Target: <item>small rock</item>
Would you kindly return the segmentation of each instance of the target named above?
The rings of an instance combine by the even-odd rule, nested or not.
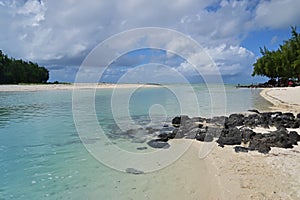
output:
[[[152,140],[151,140],[148,142],[147,143],[150,147],[155,148],[168,148],[171,146],[166,142],[161,141],[158,139],[154,139]]]
[[[135,149],[140,150],[146,150],[148,148],[146,147],[138,147]]]
[[[175,127],[179,127],[181,123],[181,117],[178,117],[178,116],[172,119],[172,125]]]
[[[134,174],[135,175],[144,174],[144,172],[143,171],[132,168],[128,168],[124,171],[126,171],[126,173]]]
[[[240,146],[235,146],[234,148],[235,152],[240,153],[238,152],[242,152],[247,153],[248,152],[248,148]]]
[[[260,114],[260,112],[258,110],[254,109],[250,109],[247,111],[251,112],[255,112],[254,113]]]
[[[297,145],[297,142],[300,141],[300,135],[295,131],[291,131],[289,134],[289,138],[291,142],[295,145]]]

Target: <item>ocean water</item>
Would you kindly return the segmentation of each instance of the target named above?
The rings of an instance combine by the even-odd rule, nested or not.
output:
[[[96,144],[102,137],[85,138],[78,134],[82,129],[92,135],[97,132],[89,120],[92,115],[96,117],[97,124],[104,132],[109,142],[101,145],[113,145],[127,152],[140,153],[148,153],[158,151],[147,146],[146,142],[152,137],[142,131],[131,134],[127,131],[133,128],[155,127],[160,128],[164,125],[169,123],[172,117],[181,114],[195,115],[199,114],[205,117],[246,111],[252,109],[267,110],[270,104],[259,96],[260,89],[238,89],[230,85],[225,86],[225,94],[222,87],[218,85],[207,86],[203,85],[194,85],[192,89],[178,84],[172,91],[173,86],[161,88],[139,88],[134,91],[130,89],[120,89],[116,92],[111,89],[100,89],[96,91],[86,90],[77,91],[77,96],[71,91],[5,92],[0,92],[0,199],[135,199],[139,197],[146,197],[147,192],[151,190],[151,185],[157,184],[153,179],[155,172],[150,177],[125,173],[98,160],[90,152],[85,146]],[[94,115],[88,113],[90,104],[89,95],[94,95],[92,100]],[[118,159],[108,152],[102,152],[110,160]],[[143,148],[143,152],[136,148]]]

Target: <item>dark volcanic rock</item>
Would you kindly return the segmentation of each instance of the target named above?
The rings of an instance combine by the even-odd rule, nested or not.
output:
[[[176,139],[180,138],[183,138],[184,136],[184,131],[183,133],[182,129],[174,129],[170,134],[169,132],[168,138],[171,139],[178,138]]]
[[[207,133],[205,139],[204,137],[204,142],[212,142],[214,138],[212,135],[208,134]]]
[[[220,146],[229,145],[240,145],[242,141],[241,132],[240,130],[236,128],[231,128],[233,129],[223,129],[221,135],[217,141],[217,142]]]
[[[267,134],[257,134],[250,140],[249,149],[252,150],[257,150],[262,153],[267,153],[270,151],[270,147],[289,148],[293,148],[293,143],[295,143],[295,134],[289,135],[287,130],[285,129],[281,129]]]
[[[240,130],[241,132],[242,141],[245,143],[248,143],[256,134],[255,132],[250,129],[247,129],[245,128]]]
[[[287,120],[291,120],[295,119],[295,117],[293,113],[283,113],[282,116],[282,118]]]
[[[169,145],[167,141],[174,138],[181,138],[194,139],[205,142],[210,142],[214,140],[214,138],[218,138],[216,142],[222,147],[225,145],[241,145],[241,143],[249,143],[249,147],[236,146],[234,148],[236,152],[246,152],[255,150],[261,153],[268,153],[271,149],[271,147],[288,148],[293,148],[293,145],[297,145],[298,141],[300,141],[300,135],[294,131],[288,132],[286,128],[300,128],[300,113],[295,117],[293,113],[271,112],[267,112],[261,113],[256,110],[249,110],[250,114],[249,115],[237,114],[231,114],[229,117],[223,116],[208,118],[204,118],[198,117],[190,118],[186,116],[175,117],[172,121],[173,126],[178,128],[167,130],[163,130],[171,127],[165,127],[159,131],[158,139],[149,141],[147,145],[157,148],[167,148]],[[268,128],[271,126],[275,126],[278,130],[268,133],[256,133],[249,128],[261,127]],[[131,135],[135,132],[131,130],[127,135]]]
[[[143,171],[132,168],[128,168],[124,171],[126,171],[126,173],[134,174],[135,175],[144,174],[144,172]]]
[[[291,128],[299,128],[300,126],[300,121],[298,120],[294,121],[294,122],[291,126]]]
[[[194,122],[202,122],[206,121],[206,118],[198,117],[193,117],[191,120]]]
[[[261,153],[265,153],[265,154],[269,152],[271,149],[269,145],[265,143],[261,143],[263,142],[258,138],[255,138],[251,140],[249,145],[248,149],[253,151],[256,150]]]
[[[297,120],[293,114],[294,113],[284,113],[276,112],[271,115],[271,119],[272,125],[274,125],[277,129],[284,128],[299,128],[300,124],[298,118]]]
[[[235,152],[238,152],[236,153],[241,152],[246,152],[244,153],[248,152],[248,148],[240,146],[235,146],[234,148]]]
[[[172,119],[172,125],[175,127],[179,127],[181,123],[181,117],[178,117],[178,116]]]
[[[161,141],[166,142],[169,140],[169,134],[167,133],[162,133],[158,135],[159,139],[157,139],[157,141]]]
[[[300,141],[300,135],[295,131],[291,131],[289,134],[289,138],[291,142],[293,145],[297,145],[297,142]]]
[[[206,136],[207,130],[206,128],[199,129],[199,132],[195,135],[195,139],[199,141],[204,141]]]
[[[207,129],[200,129],[198,133],[196,134],[195,139],[199,141],[208,142],[212,142],[214,138],[213,135],[207,132]]]
[[[211,135],[216,138],[220,137],[221,134],[223,129],[219,127],[207,127],[206,129],[206,133],[209,135]]]
[[[259,123],[260,125],[261,116],[257,114],[254,114],[250,115],[244,118],[244,124],[245,126],[253,128],[254,127],[258,125]]]
[[[271,137],[268,137],[267,143],[268,142],[270,146],[285,148],[293,148],[293,143],[290,139],[288,132],[286,129],[282,129],[275,131],[271,133],[270,132]]]
[[[195,128],[189,131],[185,134],[184,133],[185,137],[185,138],[190,139],[195,139],[195,136],[202,130],[199,128]]]
[[[135,149],[140,150],[146,150],[148,148],[146,147],[138,147]]]
[[[255,112],[254,113],[260,114],[260,112],[258,110],[254,109],[250,109],[247,111],[251,112]]]
[[[217,117],[213,117],[210,121],[210,123],[212,123],[219,126],[224,126],[225,123],[228,119],[228,117],[224,116],[219,116]]]
[[[240,145],[242,140],[241,141],[241,137],[220,137],[217,141],[217,142],[219,145],[219,146],[223,147],[225,145]]]
[[[238,126],[242,126],[244,122],[244,115],[242,114],[231,114],[228,118],[225,123],[225,128],[232,128]]]
[[[151,140],[148,142],[147,143],[150,147],[155,148],[168,148],[171,146],[166,142],[161,141],[158,139],[154,139],[152,140]]]
[[[204,141],[205,139],[206,133],[200,132],[202,133],[198,133],[195,137],[196,140],[200,141]]]

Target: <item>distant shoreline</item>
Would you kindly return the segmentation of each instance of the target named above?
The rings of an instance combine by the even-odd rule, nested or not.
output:
[[[268,101],[272,103],[275,106],[271,109],[277,110],[290,111],[295,113],[300,112],[300,86],[296,86],[298,87],[293,87],[273,88],[266,88],[261,91],[260,95]]]
[[[141,87],[145,88],[160,87],[160,85],[158,84],[120,84],[100,83],[72,83],[68,84],[62,83],[64,84],[28,84],[8,85],[0,85],[0,92],[25,92],[40,91],[59,90],[63,90],[84,89],[99,89],[128,88],[137,88]]]

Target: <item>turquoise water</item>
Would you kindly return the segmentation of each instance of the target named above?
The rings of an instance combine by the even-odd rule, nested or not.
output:
[[[73,118],[72,106],[72,91],[40,91],[36,92],[0,92],[0,199],[132,199],[138,193],[144,192],[138,188],[150,182],[146,177],[142,178],[114,170],[102,164],[89,154],[79,138]],[[130,97],[128,104],[129,112],[134,123],[142,127],[150,125],[160,127],[181,112],[180,105],[176,95],[166,88],[146,88],[136,90]],[[112,143],[128,151],[136,151],[136,147],[145,147],[148,139],[145,135],[141,135],[142,139],[129,137],[117,126],[115,122],[128,123],[128,119],[121,109],[117,116],[112,114],[111,101],[112,89],[98,89],[95,95],[95,109],[98,122],[105,132]],[[259,96],[259,90],[243,89],[237,89],[232,86],[226,86],[226,114],[244,111],[255,108],[266,109],[270,105]],[[210,93],[204,85],[195,85],[194,91],[181,89],[186,93],[195,92],[199,102],[198,108],[202,116],[210,116],[212,108],[210,101],[211,96],[217,97],[221,91],[219,86],[212,87]],[[213,105],[214,114],[224,113],[224,106],[220,107],[215,103]],[[122,100],[127,94],[127,89],[122,89],[114,98]],[[121,108],[126,107],[126,102],[116,101]],[[84,101],[86,90],[82,90],[82,101]],[[193,104],[186,111],[195,109]],[[216,102],[224,102],[224,99],[220,98]],[[155,151],[149,148],[145,152]],[[87,105],[82,103],[82,110]],[[85,141],[89,143],[94,141]]]

